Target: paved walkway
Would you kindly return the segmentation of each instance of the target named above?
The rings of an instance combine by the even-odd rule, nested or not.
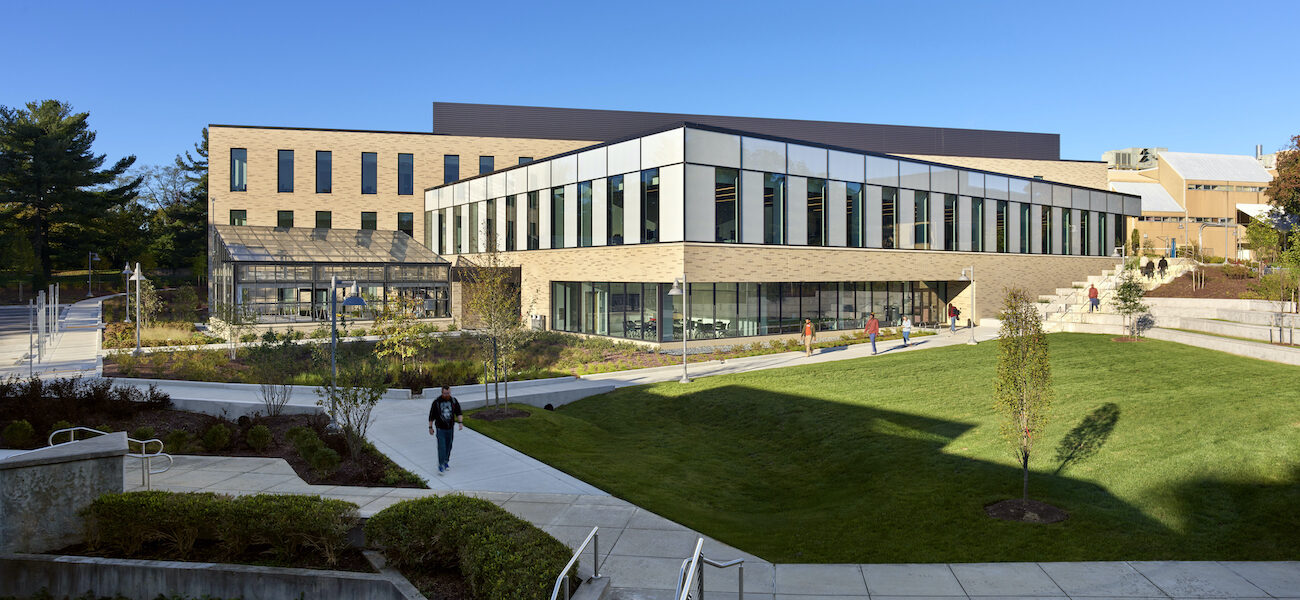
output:
[[[60,307],[60,331],[54,337],[44,359],[30,367],[34,375],[46,377],[96,376],[100,373],[101,365],[99,358],[99,329],[102,298],[93,298]],[[11,376],[28,377],[29,367],[27,357],[29,344],[28,325],[30,310],[27,306],[1,306],[0,311],[0,378]]]
[[[838,599],[1009,598],[1300,598],[1300,562],[1116,562],[833,565],[769,563],[705,537],[704,554],[718,560],[745,558],[745,597],[763,600],[830,598]],[[468,492],[498,504],[575,548],[595,525],[600,527],[601,572],[611,577],[614,598],[626,600],[670,599],[679,567],[701,534],[617,498],[599,495]],[[355,502],[365,517],[402,500],[446,493],[438,490],[307,485],[282,459],[180,456],[170,471],[153,477],[154,489],[242,494],[257,492],[315,494]],[[709,598],[735,598],[738,573],[706,568],[705,585]],[[129,460],[126,469],[128,490],[139,489],[139,465]]]

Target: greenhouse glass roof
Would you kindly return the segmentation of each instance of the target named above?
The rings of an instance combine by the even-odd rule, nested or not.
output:
[[[217,242],[224,248],[226,257],[232,262],[289,263],[340,263],[431,264],[448,262],[399,231],[301,228],[283,228],[264,226],[247,226],[215,225]]]

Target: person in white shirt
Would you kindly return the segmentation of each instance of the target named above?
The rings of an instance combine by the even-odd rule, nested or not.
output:
[[[903,341],[903,347],[908,347],[912,324],[910,317],[904,316],[901,326],[901,330]]]

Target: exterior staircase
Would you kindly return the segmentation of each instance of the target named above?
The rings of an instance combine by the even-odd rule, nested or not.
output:
[[[1071,288],[1058,288],[1054,294],[1040,295],[1038,300],[1045,330],[1051,332],[1077,330],[1067,325],[1074,323],[1091,323],[1115,328],[1114,333],[1121,334],[1124,322],[1123,317],[1114,311],[1113,303],[1115,292],[1125,265],[1118,263],[1116,268],[1104,271],[1099,275],[1089,276],[1086,281],[1074,281]],[[1148,291],[1170,282],[1189,271],[1193,265],[1188,259],[1174,259],[1169,263],[1165,276],[1144,277],[1139,274],[1139,280]],[[1095,286],[1099,292],[1100,307],[1098,312],[1089,313],[1088,286]]]

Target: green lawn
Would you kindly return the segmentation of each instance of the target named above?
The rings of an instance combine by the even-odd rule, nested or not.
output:
[[[990,396],[998,343],[943,348],[823,364],[628,388],[520,419],[497,422],[466,420],[474,428],[629,501],[769,560],[780,562],[926,562],[1189,559],[1300,559],[1300,369],[1164,342],[1116,343],[1108,336],[1057,334],[1050,336],[1057,397],[1049,427],[1031,465],[1030,495],[1070,511],[1070,520],[1052,526],[1001,522],[983,516],[983,505],[1020,494],[1020,475],[1001,436]],[[1093,411],[1118,417],[1110,433],[1092,431],[1099,451],[1058,471],[1057,444]]]

